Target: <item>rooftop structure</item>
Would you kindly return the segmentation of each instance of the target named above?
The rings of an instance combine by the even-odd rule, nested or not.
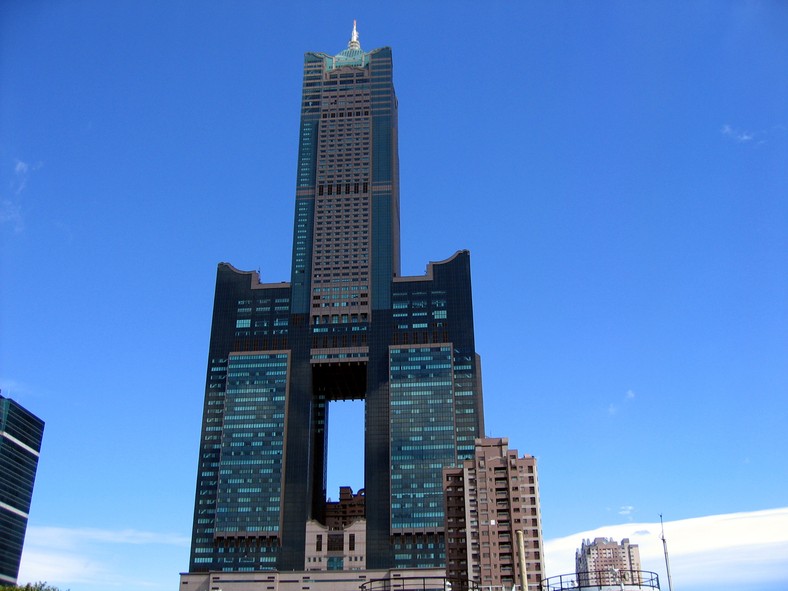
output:
[[[342,486],[340,489],[340,497],[338,501],[334,502],[330,500],[326,503],[325,525],[330,529],[341,529],[360,519],[363,519],[365,515],[365,494],[363,489],[354,494],[352,488],[347,486]]]

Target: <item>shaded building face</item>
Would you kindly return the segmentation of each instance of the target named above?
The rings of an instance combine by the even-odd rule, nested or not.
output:
[[[257,273],[240,271],[223,262],[218,268],[208,366],[194,520],[190,572],[217,570],[304,570],[308,522],[326,523],[326,461],[328,413],[332,400],[363,400],[365,405],[365,564],[367,568],[432,567],[444,565],[442,470],[472,456],[475,440],[483,431],[480,368],[474,345],[469,252],[461,251],[441,263],[430,263],[424,276],[400,276],[397,110],[390,48],[362,51],[355,30],[347,49],[336,55],[305,54],[296,193],[291,282],[262,284]]]
[[[44,426],[44,422],[12,400],[0,396],[0,585],[12,585],[16,583],[21,558]]]

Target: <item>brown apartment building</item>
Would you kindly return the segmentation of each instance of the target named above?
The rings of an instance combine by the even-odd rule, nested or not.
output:
[[[447,576],[456,588],[464,588],[472,584],[488,587],[504,587],[511,590],[514,585],[523,590],[537,590],[544,575],[539,491],[536,458],[526,455],[518,459],[518,451],[508,449],[508,438],[483,438],[475,440],[475,455],[458,468],[444,469],[444,489],[446,501],[446,538]],[[522,532],[523,562],[518,551],[518,532]],[[522,563],[525,564],[527,586],[523,584]]]

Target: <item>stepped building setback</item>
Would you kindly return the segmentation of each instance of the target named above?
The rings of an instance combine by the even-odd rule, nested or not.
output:
[[[337,54],[305,53],[295,196],[295,218],[290,282],[262,283],[257,272],[241,271],[224,262],[218,265],[204,402],[189,571],[181,580],[188,590],[209,584],[200,573],[223,579],[222,588],[232,588],[219,573],[239,573],[367,569],[386,574],[392,569],[423,569],[440,574],[445,565],[443,471],[474,457],[474,440],[484,433],[480,362],[474,340],[469,253],[461,250],[442,262],[428,263],[425,275],[402,277],[400,269],[400,215],[397,102],[394,89],[392,51],[387,47],[363,52],[355,27],[347,49]],[[348,506],[353,518],[344,519],[341,507],[326,507],[326,460],[328,415],[332,400],[364,400],[365,417],[363,510]]]

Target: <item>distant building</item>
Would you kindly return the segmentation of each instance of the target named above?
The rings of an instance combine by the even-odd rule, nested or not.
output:
[[[480,584],[481,588],[500,586],[511,589],[514,584],[523,589],[523,574],[520,568],[517,531],[523,532],[528,589],[537,590],[544,574],[542,552],[541,518],[536,459],[531,456],[517,457],[517,450],[508,450],[508,441],[505,437],[476,439],[474,457],[463,462],[462,467],[444,469],[444,487],[446,502],[446,517],[447,577],[455,588],[463,588]]]
[[[610,538],[598,537],[592,542],[584,539],[580,549],[576,551],[576,576],[580,586],[599,586],[626,583],[639,584],[641,575],[641,564],[638,544],[630,544],[629,538],[624,538],[620,544]]]
[[[340,489],[340,497],[338,502],[327,501],[326,506],[325,524],[328,529],[341,529],[360,519],[363,519],[365,515],[365,494],[364,489],[359,490],[358,493],[354,494],[352,488],[347,486],[342,486]]]
[[[44,426],[44,422],[14,401],[0,395],[0,586],[16,584],[24,541]]]

